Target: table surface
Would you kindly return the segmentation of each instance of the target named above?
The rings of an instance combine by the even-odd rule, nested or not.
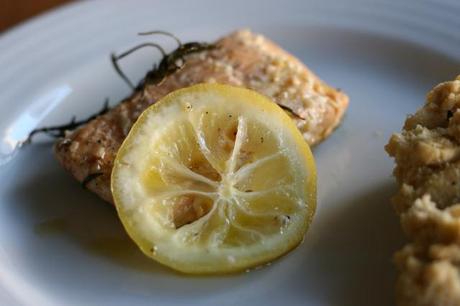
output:
[[[32,17],[39,15],[39,14],[52,9],[63,4],[70,2],[71,0],[19,0],[0,0],[0,33],[1,33],[18,24]]]

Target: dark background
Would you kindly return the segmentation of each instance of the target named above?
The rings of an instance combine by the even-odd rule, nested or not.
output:
[[[71,0],[0,0],[0,33],[28,19],[46,11],[59,6],[66,3],[71,2]]]

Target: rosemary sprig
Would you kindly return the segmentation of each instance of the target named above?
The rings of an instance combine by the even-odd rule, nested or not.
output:
[[[126,51],[119,55],[111,54],[111,61],[115,70],[118,74],[127,84],[132,90],[135,90],[136,88],[130,80],[126,75],[121,69],[118,63],[119,60],[142,48],[147,47],[153,47],[160,51],[164,59],[165,55],[166,57],[166,53],[164,50],[160,45],[153,43],[145,43],[138,45]]]
[[[206,43],[193,42],[183,44],[177,37],[170,33],[165,31],[152,31],[148,32],[142,32],[138,34],[142,36],[149,35],[164,35],[170,37],[176,41],[178,45],[176,49],[169,54],[158,44],[150,42],[140,44],[118,55],[112,54],[111,57],[112,63],[116,72],[127,84],[133,91],[142,89],[146,85],[155,84],[159,83],[167,76],[182,68],[184,64],[186,55],[197,52],[214,48],[214,46]],[[162,58],[158,66],[154,65],[152,69],[147,73],[144,79],[140,82],[138,86],[134,86],[130,80],[118,65],[118,61],[140,49],[147,47],[152,47],[158,50],[161,54]],[[78,121],[73,116],[69,123],[61,125],[43,127],[32,130],[24,141],[18,143],[18,147],[31,143],[34,136],[42,133],[55,138],[60,138],[65,136],[67,132],[74,130],[78,127],[89,122],[99,116],[107,113],[109,109],[108,105],[108,101],[106,101],[103,108],[98,112],[85,119]]]
[[[156,30],[155,31],[139,32],[138,35],[142,36],[151,35],[155,35],[159,34],[160,35],[164,35],[173,39],[177,42],[178,46],[181,46],[182,44],[181,40],[171,33],[166,31]]]
[[[152,70],[148,72],[145,78],[140,85],[142,87],[146,85],[158,84],[162,82],[166,76],[174,73],[182,68],[185,62],[185,56],[190,54],[212,49],[216,46],[212,44],[193,42],[184,44],[180,45],[179,47],[169,54],[163,58],[157,68]]]
[[[167,54],[164,49],[158,44],[150,42],[144,43],[133,47],[118,55],[111,54],[111,60],[114,68],[117,73],[133,91],[142,90],[147,85],[159,84],[163,81],[165,77],[174,73],[182,68],[185,63],[185,57],[190,54],[212,49],[216,47],[215,45],[202,42],[196,42],[182,43],[180,39],[168,32],[164,31],[139,32],[138,34],[142,36],[149,35],[164,35],[170,37],[175,40],[178,45],[176,49]],[[146,47],[152,47],[158,50],[162,54],[162,59],[158,65],[154,64],[153,67],[140,82],[136,87],[122,70],[117,62],[136,51]],[[19,143],[19,148],[23,145],[31,143],[34,136],[38,134],[42,133],[55,138],[60,138],[65,136],[67,132],[72,131],[80,126],[89,122],[99,116],[107,113],[109,109],[108,100],[106,100],[102,109],[98,112],[85,119],[77,121],[74,115],[69,123],[61,125],[43,127],[32,130],[29,134],[26,140]],[[299,119],[306,120],[290,108],[281,104],[277,104],[283,109],[293,116]]]
[[[28,136],[26,140],[21,143],[21,145],[27,144],[32,142],[33,137],[38,134],[42,133],[54,138],[61,138],[65,136],[67,131],[71,131],[82,125],[87,123],[99,116],[104,114],[108,112],[110,108],[108,103],[110,102],[106,99],[102,108],[99,112],[88,117],[88,118],[77,121],[75,115],[69,123],[61,125],[51,126],[38,128],[31,131]]]
[[[164,50],[160,45],[153,43],[144,43],[136,46],[118,55],[112,54],[111,56],[111,60],[115,70],[119,75],[132,90],[140,90],[147,85],[160,84],[166,76],[170,75],[182,68],[185,62],[185,56],[190,54],[212,49],[216,45],[200,42],[192,42],[183,44],[178,38],[169,32],[161,31],[152,31],[148,32],[142,32],[137,34],[142,35],[154,35],[158,34],[168,36],[175,40],[178,45],[175,50],[168,54]],[[144,79],[135,87],[132,82],[121,69],[118,63],[121,59],[144,47],[154,47],[162,54],[162,58],[159,64],[154,66],[146,75]]]

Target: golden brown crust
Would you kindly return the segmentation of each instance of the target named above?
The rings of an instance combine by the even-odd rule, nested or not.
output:
[[[402,306],[460,306],[460,283],[458,274],[460,261],[460,248],[456,245],[443,246],[438,244],[426,246],[417,244],[409,244],[395,255],[395,261],[401,273],[397,283],[396,289],[397,305]]]
[[[401,188],[392,200],[401,219],[402,227],[412,242],[395,255],[395,261],[400,271],[397,287],[398,305],[425,306],[460,306],[460,75],[456,80],[439,84],[427,95],[427,103],[413,115],[406,120],[402,133],[393,135],[386,147],[387,152],[394,158],[397,164],[394,173]]]
[[[298,60],[262,36],[246,31],[238,31],[218,40],[216,49],[205,51],[187,56],[184,67],[179,71],[169,76],[158,85],[148,85],[144,90],[137,92],[106,114],[95,119],[58,142],[55,147],[56,155],[61,164],[81,182],[84,178],[93,173],[103,173],[86,186],[107,201],[112,202],[110,187],[110,176],[114,158],[119,147],[137,118],[144,109],[173,90],[204,82],[215,82],[251,88],[267,96],[278,103],[288,107],[305,119],[293,118],[306,141],[312,145],[317,143],[329,135],[339,123],[348,104],[348,97],[343,93],[325,84]]]

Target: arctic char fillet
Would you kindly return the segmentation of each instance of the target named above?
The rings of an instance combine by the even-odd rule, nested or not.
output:
[[[329,86],[322,81],[298,60],[264,37],[243,29],[222,38],[216,42],[216,48],[188,55],[183,68],[165,78],[162,82],[156,85],[148,85],[133,94],[107,113],[96,118],[58,141],[55,146],[55,152],[58,160],[80,183],[90,176],[94,178],[85,186],[106,201],[113,202],[110,187],[110,179],[112,167],[117,151],[139,115],[149,106],[167,94],[177,89],[204,82],[210,83],[214,82],[249,88],[267,96],[279,104],[289,108],[300,117],[291,116],[308,144],[313,145],[324,139],[337,127],[348,105],[348,98],[343,92]]]

